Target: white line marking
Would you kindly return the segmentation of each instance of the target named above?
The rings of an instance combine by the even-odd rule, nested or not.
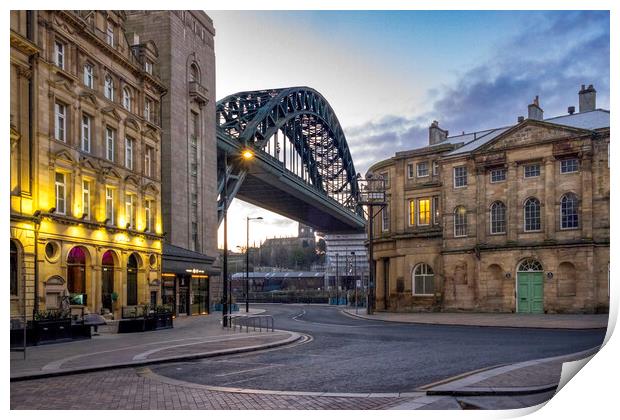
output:
[[[276,367],[281,366],[285,366],[283,365],[270,365],[268,366],[263,366],[251,369],[249,369],[222,374],[214,375],[217,377],[221,377],[226,376],[233,375],[250,372],[258,370],[267,369]]]

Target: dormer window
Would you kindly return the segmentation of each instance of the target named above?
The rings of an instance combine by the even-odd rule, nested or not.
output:
[[[127,87],[123,88],[123,106],[126,110],[131,111],[132,101],[131,93],[130,88]]]
[[[144,66],[145,72],[152,75],[153,73],[153,64],[150,60],[146,59],[145,58]]]

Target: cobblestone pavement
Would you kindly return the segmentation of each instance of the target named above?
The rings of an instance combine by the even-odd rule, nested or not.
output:
[[[404,398],[370,398],[324,397],[296,395],[254,394],[209,391],[188,386],[170,385],[139,374],[139,370],[132,368],[16,382],[11,382],[10,395],[10,409],[227,409],[267,409],[272,410],[289,409],[308,410],[315,409],[352,410],[383,409],[408,400]],[[61,392],[69,388],[72,392]]]

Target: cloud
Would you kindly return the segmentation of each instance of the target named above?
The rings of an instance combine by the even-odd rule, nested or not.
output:
[[[427,110],[417,114],[405,115],[389,115],[368,123],[346,128],[345,131],[357,171],[364,173],[370,165],[394,155],[396,151],[417,148],[428,144],[428,126],[432,120],[440,120],[440,126],[449,130],[451,134],[480,130],[514,124],[520,115],[527,115],[527,106],[537,94],[547,117],[564,114],[568,106],[578,104],[577,93],[581,84],[594,84],[597,91],[597,107],[609,108],[609,59],[610,53],[609,12],[581,12],[549,12],[528,16],[529,22],[519,34],[499,45],[491,57],[466,70],[452,83],[440,86],[433,86],[426,91],[429,99]]]

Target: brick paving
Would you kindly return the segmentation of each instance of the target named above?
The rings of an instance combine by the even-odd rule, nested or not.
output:
[[[189,386],[167,384],[138,374],[135,368],[127,368],[98,372],[16,382],[11,382],[10,393],[10,409],[152,409],[212,409],[235,410],[259,409],[278,410],[288,409],[307,410],[319,409],[340,410],[344,409],[356,410],[382,409],[405,402],[407,398],[359,398],[237,393],[212,391]]]

